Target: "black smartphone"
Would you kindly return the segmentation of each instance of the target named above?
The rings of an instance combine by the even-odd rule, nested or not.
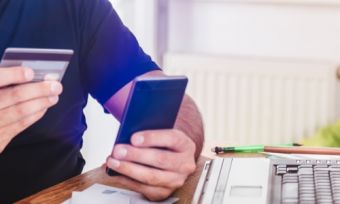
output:
[[[125,107],[121,123],[116,139],[115,144],[130,144],[130,140],[133,133],[140,131],[147,130],[169,129],[173,128],[183,99],[188,81],[187,77],[183,76],[166,76],[162,77],[139,77],[134,80],[128,99],[127,104]],[[108,168],[107,167],[107,172],[110,176],[119,175],[118,173]]]

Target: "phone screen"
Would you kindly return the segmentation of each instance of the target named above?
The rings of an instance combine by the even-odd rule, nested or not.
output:
[[[138,78],[134,81],[123,116],[121,125],[116,139],[115,144],[130,144],[130,140],[133,133],[145,130],[173,129],[183,99],[188,81],[186,77],[179,76],[181,77],[168,77],[146,78]],[[108,170],[109,175],[116,175],[112,170]]]

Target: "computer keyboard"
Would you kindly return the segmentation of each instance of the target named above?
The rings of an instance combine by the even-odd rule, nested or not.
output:
[[[340,204],[340,161],[324,161],[312,160],[303,161],[297,160],[296,164],[280,164],[276,165],[276,175],[282,176],[281,183],[281,204],[292,204],[296,203],[303,204],[311,204],[315,203],[319,204],[338,203]]]

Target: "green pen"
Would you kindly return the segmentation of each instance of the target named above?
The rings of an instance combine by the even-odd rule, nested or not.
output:
[[[252,145],[248,146],[244,146],[226,147],[219,147],[217,146],[211,149],[211,151],[216,153],[216,154],[220,153],[224,153],[241,152],[255,152],[253,153],[259,152],[263,152],[266,146],[264,145]],[[301,144],[295,143],[290,143],[286,144],[274,145],[277,147],[286,147],[301,146]]]

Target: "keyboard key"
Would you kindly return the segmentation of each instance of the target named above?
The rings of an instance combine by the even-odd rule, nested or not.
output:
[[[326,164],[317,164],[319,165],[315,165],[314,168],[326,168],[329,166]]]
[[[298,175],[307,175],[305,174],[310,175],[314,174],[313,168],[300,168],[298,171]]]
[[[287,173],[286,170],[277,170],[276,174],[278,175],[282,175]]]
[[[299,170],[301,168],[311,168],[314,166],[310,164],[303,164],[298,166]]]
[[[297,173],[298,172],[298,168],[296,167],[288,167],[287,170],[288,173]]]
[[[283,203],[292,202],[298,202],[298,183],[284,183],[282,186],[282,199]]]
[[[314,186],[302,187],[301,188],[299,184],[299,192],[314,192],[314,188],[315,190]]]

